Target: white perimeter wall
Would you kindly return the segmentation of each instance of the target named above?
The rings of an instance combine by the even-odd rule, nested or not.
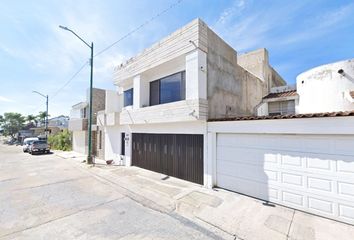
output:
[[[72,144],[73,148],[73,151],[84,154],[88,153],[87,152],[87,148],[86,135],[86,131],[73,131],[73,140]]]

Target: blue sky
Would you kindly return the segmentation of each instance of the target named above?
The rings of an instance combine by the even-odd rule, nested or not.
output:
[[[49,111],[50,115],[68,114],[72,105],[85,99],[86,89],[89,83],[89,66],[85,67],[66,87],[57,92],[89,58],[89,49],[71,34],[58,28],[58,25],[64,25],[74,30],[88,42],[94,41],[96,53],[177,1],[175,0],[105,0],[47,1],[3,0],[1,4],[0,25],[0,114],[11,111],[29,114],[45,110],[45,99],[31,92],[35,90],[49,95],[50,101]],[[354,57],[354,2],[349,0],[314,0],[308,1],[262,0],[183,0],[180,4],[96,58],[94,62],[94,87],[114,89],[112,77],[114,66],[133,56],[160,39],[198,17],[205,21],[210,27],[240,53],[260,48],[268,48],[271,63],[289,84],[293,84],[298,74],[316,66]]]

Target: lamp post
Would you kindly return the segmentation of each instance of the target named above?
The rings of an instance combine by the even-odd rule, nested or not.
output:
[[[59,27],[64,30],[71,32],[73,34],[78,38],[87,46],[91,49],[91,53],[90,64],[91,68],[90,75],[90,91],[89,110],[89,127],[88,132],[89,130],[88,137],[88,151],[87,164],[91,164],[93,163],[92,156],[92,113],[92,98],[93,78],[93,42],[91,42],[91,45],[90,45],[79,36],[72,30],[66,27],[60,25]]]
[[[38,94],[43,97],[46,98],[46,112],[45,127],[45,133],[47,139],[48,129],[48,97],[49,99],[48,95],[45,95],[37,91],[31,91],[34,93]]]

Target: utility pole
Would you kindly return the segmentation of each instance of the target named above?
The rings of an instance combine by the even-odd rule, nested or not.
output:
[[[45,124],[45,135],[47,139],[48,137],[48,114],[49,116],[48,112],[48,108],[49,96],[47,95],[45,95],[37,91],[32,91],[32,92],[40,95],[45,98],[46,98],[46,109]]]
[[[48,100],[49,96],[47,94],[46,97],[46,115],[45,126],[45,130],[46,140],[48,137]]]
[[[92,152],[92,115],[93,117],[92,110],[92,104],[93,96],[92,92],[93,88],[93,41],[91,44],[91,54],[90,63],[91,67],[90,74],[90,91],[89,110],[89,125],[88,132],[89,130],[88,139],[88,153],[87,162],[88,164],[92,164],[93,163]]]
[[[90,91],[89,110],[89,123],[88,132],[89,130],[88,137],[88,149],[87,164],[91,164],[93,163],[92,150],[92,119],[93,115],[92,110],[92,101],[93,95],[92,97],[93,83],[93,41],[90,46],[86,41],[85,41],[78,35],[72,30],[68,28],[63,26],[58,26],[62,29],[70,32],[76,36],[78,38],[87,46],[91,49],[91,54],[90,63],[91,67],[90,78]]]

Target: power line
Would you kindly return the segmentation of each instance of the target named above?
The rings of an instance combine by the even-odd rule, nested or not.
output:
[[[183,1],[184,0],[177,0],[176,2],[172,4],[167,8],[155,15],[145,22],[136,28],[126,34],[116,41],[111,44],[94,55],[94,57],[95,57],[101,54],[109,49],[115,45],[129,36],[136,32],[150,23],[159,17],[175,7]]]
[[[134,33],[138,31],[159,17],[169,11],[174,8],[184,0],[177,0],[176,2],[172,4],[167,8],[155,15],[136,28],[126,34],[119,39],[100,51],[93,56],[95,57],[105,52],[121,41],[128,37]],[[78,75],[89,62],[90,61],[87,61],[80,67],[78,71],[74,73],[72,77],[60,88],[52,95],[51,100],[55,98],[74,78]]]
[[[78,71],[74,73],[70,79],[59,89],[55,92],[51,98],[51,100],[55,98],[60,92],[61,91],[77,76],[84,68],[89,62],[88,60],[87,62],[86,62],[80,67]]]

